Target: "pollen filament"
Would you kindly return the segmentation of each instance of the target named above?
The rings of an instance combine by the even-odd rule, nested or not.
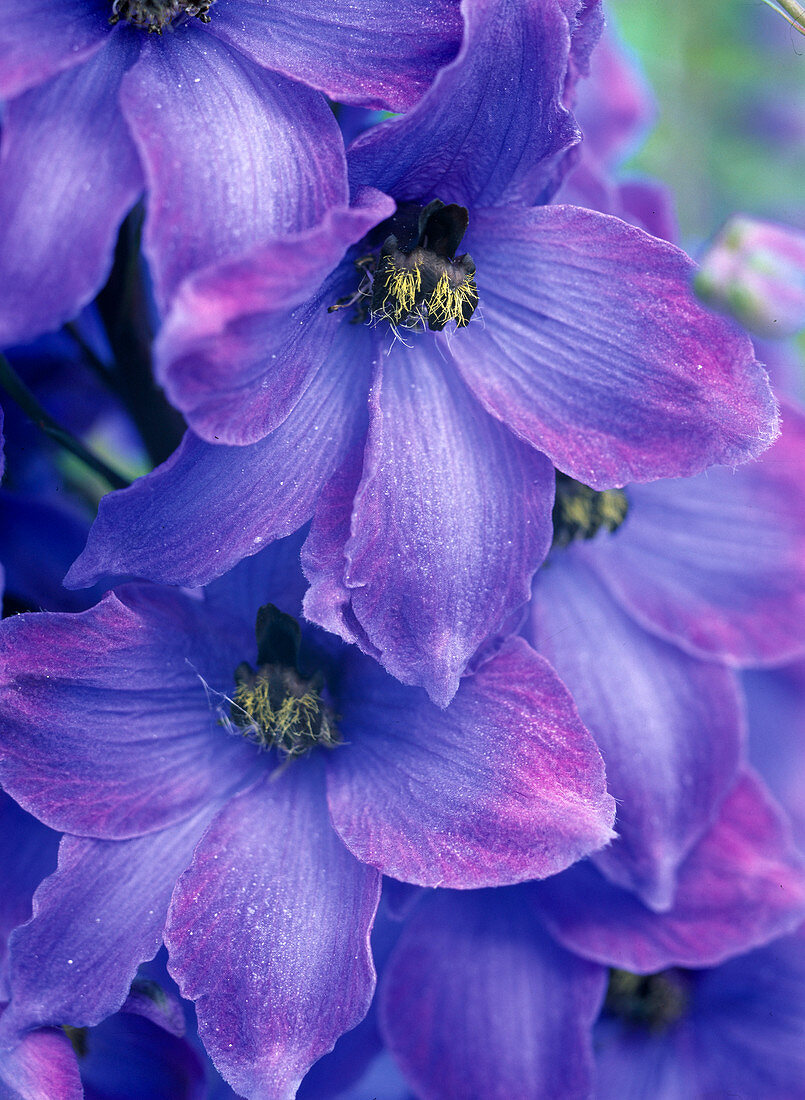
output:
[[[441,277],[427,305],[430,328],[440,330],[451,320],[455,320],[458,327],[466,327],[478,303],[478,293],[474,278],[471,275],[455,286],[446,271]]]

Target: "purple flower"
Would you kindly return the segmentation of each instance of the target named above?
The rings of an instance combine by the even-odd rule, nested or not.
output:
[[[560,1096],[564,1098],[646,1096],[657,1053],[670,1046],[668,1062],[661,1060],[651,1087],[663,1097],[721,1095],[714,1083],[732,1036],[746,1048],[736,1063],[747,1067],[747,1095],[786,1096],[803,1071],[801,1032],[805,1021],[805,978],[801,932],[792,933],[805,911],[805,867],[793,849],[784,818],[753,776],[741,776],[716,822],[685,864],[671,911],[656,915],[629,893],[612,886],[585,862],[540,884],[465,893],[437,890],[417,899],[379,980],[379,1022],[386,1044],[421,1100],[460,1100],[465,1097]],[[604,1001],[609,966],[615,969],[599,1023],[592,1029]],[[675,1092],[671,1083],[681,1071],[687,1086]],[[662,989],[670,995],[656,1006]],[[780,1063],[768,1053],[780,1049]]]
[[[595,487],[694,473],[715,462],[736,464],[764,449],[776,431],[773,399],[747,340],[695,304],[688,289],[691,265],[682,252],[614,219],[574,207],[531,205],[551,198],[577,134],[564,102],[570,79],[584,62],[595,5],[585,9],[576,35],[556,0],[522,6],[503,0],[478,0],[466,7],[467,31],[462,51],[411,113],[360,135],[349,156],[354,204],[332,208],[317,227],[192,275],[182,286],[159,340],[159,375],[194,430],[174,457],[150,476],[104,501],[85,552],[69,575],[75,586],[102,574],[143,576],[174,583],[204,583],[272,539],[289,533],[314,516],[302,561],[311,584],[306,615],[376,657],[402,682],[424,685],[434,700],[446,705],[477,649],[507,625],[527,597],[530,580],[550,545],[554,466]],[[467,320],[477,287],[479,305],[468,325]],[[372,315],[375,327],[353,322]]]
[[[0,0],[0,95],[9,99],[4,117],[0,183],[0,284],[4,286],[0,346],[22,341],[62,323],[96,295],[106,277],[119,224],[145,187],[149,195],[144,244],[160,305],[164,307],[179,281],[193,269],[243,249],[243,244],[316,225],[330,204],[346,201],[346,185],[337,127],[319,89],[345,101],[400,110],[414,104],[439,67],[456,53],[461,23],[454,1],[404,0],[395,5],[369,0],[357,8],[347,0],[333,0],[324,8],[310,0],[220,0],[202,4],[171,0]]]
[[[609,839],[614,807],[605,790],[601,759],[557,676],[521,639],[511,639],[461,688],[449,710],[439,710],[421,691],[400,685],[360,652],[311,627],[301,635],[287,612],[299,615],[302,588],[297,537],[252,558],[199,594],[146,585],[126,585],[83,614],[16,615],[1,625],[4,727],[0,772],[4,787],[46,823],[65,831],[57,870],[36,893],[34,919],[12,935],[10,970],[12,1000],[4,1027],[24,1029],[52,1022],[91,1025],[119,1007],[138,964],[153,955],[163,935],[182,994],[196,1000],[201,1036],[221,1073],[245,1096],[289,1096],[308,1067],[366,1012],[375,980],[367,943],[379,892],[380,870],[413,883],[476,887],[551,875]],[[259,615],[256,661],[253,622],[258,607],[274,603]]]
[[[556,548],[536,579],[524,635],[550,661],[569,688],[604,757],[609,787],[618,801],[617,840],[592,860],[613,883],[634,890],[645,904],[660,912],[671,904],[681,863],[709,826],[735,780],[744,741],[743,704],[730,667],[778,663],[805,650],[805,492],[801,478],[805,453],[805,416],[786,405],[784,434],[762,458],[735,471],[714,470],[695,478],[665,481],[597,495],[565,479],[557,481]],[[610,520],[614,533],[602,523],[595,538],[596,521]]]

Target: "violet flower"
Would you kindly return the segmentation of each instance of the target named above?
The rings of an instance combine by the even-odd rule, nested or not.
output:
[[[746,1064],[746,1095],[795,1096],[803,1065],[802,1029],[805,1024],[805,976],[801,932],[794,931],[805,910],[805,866],[793,848],[785,819],[756,778],[745,772],[725,802],[718,820],[686,861],[671,911],[656,915],[628,893],[610,885],[585,862],[543,883],[467,893],[437,890],[417,899],[380,978],[380,1026],[387,1046],[420,1100],[461,1100],[468,1095],[503,1100],[513,1096],[579,1098],[645,1097],[652,1090],[665,1099],[720,1095],[715,1083],[729,1049],[737,1067],[724,1077],[738,1093],[737,1075]],[[604,1001],[609,967],[615,969],[603,1015],[592,1029]],[[657,992],[665,988],[679,995],[657,1005]],[[678,1074],[686,1085],[673,1091]]]
[[[138,964],[154,954],[163,935],[181,993],[197,1002],[200,1034],[221,1074],[244,1096],[290,1096],[309,1065],[364,1015],[375,978],[367,944],[383,872],[414,883],[475,887],[550,875],[610,839],[614,805],[605,790],[601,759],[557,676],[521,639],[511,639],[461,688],[449,710],[438,710],[420,690],[401,686],[369,658],[315,628],[304,628],[300,656],[298,629],[286,612],[299,616],[303,583],[298,567],[299,537],[252,558],[199,594],[140,584],[125,586],[85,613],[17,615],[0,624],[4,725],[0,769],[3,786],[43,821],[65,831],[57,871],[36,891],[34,919],[13,934],[10,947],[10,1004],[2,1028],[16,1032],[48,1023],[94,1024],[120,1006]]]
[[[461,52],[410,114],[361,134],[348,156],[355,205],[331,210],[317,227],[192,275],[182,286],[159,340],[159,376],[194,430],[171,460],[133,487],[105,498],[85,552],[69,573],[69,584],[82,585],[105,573],[198,585],[314,516],[302,560],[312,586],[304,607],[308,617],[376,656],[402,682],[424,685],[434,700],[446,705],[473,656],[526,600],[532,575],[550,547],[554,466],[596,488],[696,472],[714,463],[737,464],[763,450],[776,433],[773,397],[745,337],[695,304],[688,289],[691,265],[683,253],[615,219],[568,206],[533,206],[553,195],[577,133],[564,103],[569,78],[585,60],[592,4],[584,10],[576,39],[558,0],[521,5],[502,0],[474,0],[465,6],[467,29]],[[467,325],[475,287],[480,305]]]
[[[591,859],[611,881],[636,892],[645,904],[661,912],[671,904],[680,865],[710,823],[735,779],[745,737],[743,705],[731,667],[775,664],[805,652],[805,492],[801,478],[805,454],[805,415],[786,405],[784,434],[761,459],[736,471],[712,470],[705,475],[597,494],[564,478],[557,481],[556,547],[537,577],[523,635],[552,663],[571,692],[604,757],[609,786],[618,803],[617,840]]]
[[[346,200],[346,181],[337,153],[340,140],[330,110],[319,90],[352,103],[402,110],[414,103],[459,44],[460,20],[455,0],[403,0],[392,7],[383,0],[364,0],[358,9],[350,0],[330,0],[325,7],[310,0],[205,0],[0,0],[0,96],[7,98],[0,165],[0,346],[27,340],[75,315],[101,288],[109,269],[118,226],[145,188],[149,198],[144,240],[158,302],[163,308],[179,281],[193,269],[241,250],[247,243],[315,226],[330,205]]]

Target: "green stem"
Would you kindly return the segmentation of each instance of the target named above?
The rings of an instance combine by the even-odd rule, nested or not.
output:
[[[91,452],[74,436],[59,424],[41,405],[4,356],[0,353],[0,384],[34,423],[53,440],[75,456],[107,481],[114,490],[127,487],[130,483]]]

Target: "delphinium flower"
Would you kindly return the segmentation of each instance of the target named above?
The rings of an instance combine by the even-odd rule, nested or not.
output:
[[[163,307],[176,283],[193,268],[241,249],[247,240],[308,228],[320,219],[330,203],[344,200],[347,182],[331,152],[339,135],[321,90],[349,102],[401,110],[414,104],[440,65],[452,57],[460,39],[458,4],[452,0],[403,0],[392,8],[382,0],[364,0],[358,8],[347,0],[334,0],[325,6],[305,0],[55,0],[2,0],[0,7],[0,96],[6,99],[0,175],[0,346],[27,340],[75,315],[100,289],[110,268],[117,227],[144,190],[148,193],[145,244],[158,301]]]
[[[379,978],[380,1026],[387,1046],[420,1100],[458,1100],[466,1096],[550,1098],[680,1097],[720,1096],[714,1080],[730,1042],[729,1028],[747,1045],[734,1070],[746,1065],[746,1095],[788,1096],[803,1067],[805,1011],[802,934],[795,931],[805,909],[805,866],[793,847],[785,818],[756,777],[743,772],[710,829],[685,861],[671,910],[659,915],[641,904],[632,894],[609,884],[586,862],[541,883],[466,893],[440,890],[422,893],[407,913],[403,930]],[[673,1092],[674,1072],[684,1075],[685,1087]],[[669,1049],[676,1063],[652,1058]],[[763,1092],[757,1081],[777,1085]],[[767,1056],[780,1045],[780,1060]],[[658,1073],[648,1088],[652,1065]],[[772,969],[762,981],[763,965]]]
[[[773,398],[745,337],[695,304],[688,287],[691,265],[681,252],[616,219],[568,206],[541,206],[555,191],[576,132],[564,102],[573,29],[556,0],[523,5],[503,0],[476,0],[465,7],[467,29],[462,50],[412,112],[360,135],[348,156],[355,207],[333,208],[317,227],[192,275],[181,287],[159,341],[159,377],[193,429],[176,455],[152,475],[103,501],[85,553],[71,571],[69,583],[82,585],[101,575],[138,575],[173,583],[202,583],[314,516],[302,559],[311,584],[306,616],[360,646],[404,682],[422,684],[441,705],[448,702],[478,648],[509,625],[550,545],[554,466],[595,488],[699,471],[715,462],[734,465],[762,451],[776,432]],[[584,59],[577,46],[573,73]]]
[[[120,1006],[139,963],[154,954],[163,935],[182,994],[196,1001],[201,1036],[219,1070],[238,1092],[249,1097],[290,1096],[309,1065],[366,1012],[375,980],[367,943],[379,892],[380,871],[417,884],[471,888],[551,875],[610,839],[614,805],[606,792],[601,758],[559,679],[522,639],[509,639],[462,687],[448,710],[439,710],[421,690],[400,685],[371,659],[315,627],[297,626],[304,586],[298,564],[299,536],[249,559],[200,593],[144,584],[126,585],[83,614],[18,614],[0,624],[3,726],[0,774],[5,789],[43,821],[66,832],[57,870],[36,892],[33,918],[10,937],[10,1005],[1,1023],[6,1035],[49,1024],[92,1025]]]
[[[536,580],[524,634],[552,663],[570,689],[605,758],[609,786],[618,801],[617,840],[592,860],[614,882],[636,891],[645,903],[660,911],[670,905],[680,863],[708,825],[734,781],[742,754],[744,723],[737,683],[729,668],[778,663],[805,652],[805,499],[801,481],[805,456],[805,416],[787,404],[783,435],[762,458],[735,471],[713,470],[694,478],[665,481],[598,494],[560,477],[557,482],[555,548]]]

